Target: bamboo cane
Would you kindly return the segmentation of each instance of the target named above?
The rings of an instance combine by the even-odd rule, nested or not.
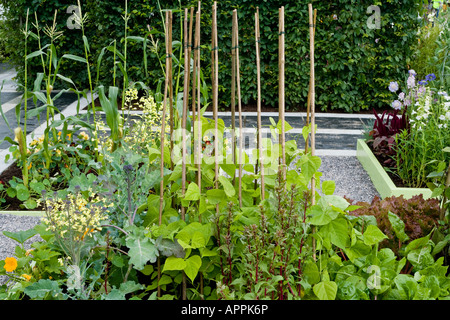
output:
[[[197,77],[197,86],[198,120],[198,156],[200,161],[198,163],[198,184],[200,192],[201,190],[201,177],[202,179],[201,170],[201,165],[202,161],[201,157],[202,149],[202,141],[201,118],[201,101],[200,97],[201,91],[200,81],[201,83],[200,70],[200,29],[201,23],[200,25],[201,9],[201,1],[198,1],[198,8],[197,17],[196,21],[198,30],[197,47],[198,48],[197,53],[197,64],[198,68]],[[203,298],[204,291],[203,278],[203,274],[204,273],[200,272],[200,294]],[[199,222],[202,223],[201,215],[199,215]]]
[[[188,45],[188,16],[188,9],[185,9],[184,26],[184,36],[185,40],[184,51],[184,82],[183,103],[182,124],[181,122],[182,136],[182,195],[184,196],[186,189],[186,129],[187,107],[189,96],[189,78],[189,68]],[[184,206],[181,206],[181,211],[182,219],[185,220],[185,210]]]
[[[170,75],[169,72],[170,66],[168,61],[172,58],[169,54],[169,35],[168,37],[169,27],[170,20],[169,22],[170,12],[166,10],[166,32],[165,36],[166,54],[166,74],[164,92],[163,108],[162,113],[161,134],[160,138],[161,148],[160,177],[160,197],[159,220],[159,225],[163,224],[162,223],[162,216],[164,200],[163,191],[164,193],[164,153],[165,131],[165,122],[167,103],[167,95]],[[158,256],[158,283],[161,276],[160,259]],[[162,296],[161,295],[161,290],[159,284],[157,290],[158,297]]]
[[[232,22],[232,41],[231,48],[232,56],[231,67],[232,71],[231,78],[231,122],[232,131],[231,134],[232,150],[232,154],[233,164],[236,165],[236,130],[235,119],[236,97],[236,39],[236,35],[235,28],[236,30],[235,19],[235,11],[233,11]],[[233,186],[235,183],[235,172],[233,175]]]
[[[309,20],[310,42],[310,75],[311,79],[310,86],[311,99],[310,103],[311,107],[311,155],[315,157],[315,72],[314,65],[315,61],[314,56],[314,28],[312,4],[311,3],[308,5],[309,11]],[[311,179],[311,204],[315,206],[315,178],[314,175]],[[315,251],[316,243],[315,238],[313,238],[313,259],[316,260],[316,255]],[[315,227],[312,231],[315,232]]]
[[[240,78],[240,68],[239,45],[239,35],[238,20],[237,11],[236,8],[233,12],[233,17],[235,29],[234,28],[235,38],[234,36],[235,42],[235,48],[236,70],[236,76],[237,98],[238,102],[239,124],[239,156],[238,160],[239,168],[238,172],[239,179],[238,177],[239,195],[239,204],[241,208],[242,206],[242,160],[243,162],[242,156],[243,148],[242,125],[242,108],[241,101]]]
[[[181,130],[182,128],[182,195],[185,196],[186,186],[186,125],[188,108],[189,90],[189,64],[190,64],[188,51],[189,46],[188,37],[188,11],[186,7],[185,11],[184,24],[184,38],[185,42],[184,49],[184,77],[183,108]],[[182,299],[185,300],[187,299],[186,286],[186,275],[183,271],[182,286]],[[181,209],[182,220],[185,220],[185,209],[182,204]]]
[[[285,181],[286,177],[286,166],[285,143],[285,95],[284,97],[285,89],[285,39],[284,16],[284,6],[279,9],[279,120],[281,124],[281,131],[279,135],[279,139],[281,146],[281,162],[283,178]]]
[[[172,46],[172,28],[173,20],[172,11],[168,11],[170,12],[169,17],[169,34],[168,32],[169,40],[169,54],[171,58],[170,57],[169,64],[169,71],[170,75],[169,80],[169,100],[170,120],[170,154],[172,154],[173,148],[173,138],[174,124],[173,91],[173,62],[172,57],[173,53]],[[174,163],[170,162],[170,169],[173,170],[173,164]]]
[[[213,71],[213,110],[215,126],[214,150],[215,158],[215,188],[218,189],[219,170],[218,157],[219,150],[218,147],[219,134],[218,133],[218,48],[217,25],[217,3],[218,2],[214,1],[213,9],[212,26],[212,53],[213,59],[211,64]],[[219,204],[216,204],[216,213],[220,212],[219,211]]]
[[[196,15],[195,32],[194,39],[192,47],[193,51],[193,64],[192,85],[192,114],[193,132],[195,132],[196,110],[196,96],[197,76],[197,54],[199,49],[197,46],[197,40],[199,36],[198,33],[197,22],[198,16],[197,18],[197,13],[196,11]]]
[[[262,144],[261,121],[261,90],[260,67],[260,38],[259,15],[259,9],[257,6],[257,10],[255,14],[255,28],[256,50],[257,77],[257,95],[258,93],[257,102],[257,112],[258,116],[257,127],[257,140],[259,155],[260,176],[261,184],[260,189],[261,187],[261,200],[265,200],[265,191],[264,174],[263,151]]]
[[[193,32],[193,27],[194,11],[194,7],[191,7],[190,10],[189,32],[187,47],[188,45],[188,66],[189,70],[187,79],[188,85],[187,87],[190,92],[191,71],[191,61],[193,44],[192,40]],[[189,100],[188,99],[187,104],[189,104]],[[188,97],[189,95],[189,91],[188,93]],[[195,70],[195,65],[194,68]]]
[[[199,0],[198,4],[198,8],[196,20],[196,32],[197,36],[196,41],[197,59],[197,115],[198,113],[197,120],[197,179],[197,183],[200,191],[202,183],[201,185],[202,176],[201,172],[202,156],[202,138],[201,119],[200,114],[201,116],[201,87],[200,70],[201,66],[200,59],[200,37],[200,31],[201,23],[200,25],[201,9],[201,3]],[[201,216],[199,216],[199,222],[201,222]]]
[[[310,113],[311,105],[310,107],[311,101],[311,78],[310,80],[308,93],[307,102],[307,114],[306,125],[308,126],[310,122]],[[316,23],[317,11],[317,9],[314,9],[314,13],[313,32],[315,38]],[[308,152],[309,141],[308,138],[305,142],[305,153]]]

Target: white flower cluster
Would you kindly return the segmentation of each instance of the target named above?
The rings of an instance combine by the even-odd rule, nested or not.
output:
[[[450,122],[450,98],[446,92],[439,92],[439,94],[442,98],[433,101],[433,93],[430,88],[426,88],[419,97],[413,108],[411,112],[410,121],[412,129],[422,130],[428,124],[433,120],[437,122],[437,127],[440,129],[447,129]]]

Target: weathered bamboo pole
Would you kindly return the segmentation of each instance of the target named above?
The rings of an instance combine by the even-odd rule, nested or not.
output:
[[[239,121],[239,150],[238,163],[239,167],[238,174],[238,186],[239,192],[238,191],[239,200],[239,204],[242,208],[242,167],[243,169],[242,161],[243,163],[242,154],[243,150],[242,121],[242,108],[241,99],[240,76],[240,68],[239,45],[239,36],[238,19],[237,12],[236,8],[233,12],[234,36],[235,57],[236,61],[235,63],[236,69],[236,83],[237,93]]]
[[[195,44],[197,59],[197,95],[197,182],[200,192],[202,187],[202,175],[201,171],[202,157],[202,140],[201,117],[201,79],[200,74],[201,66],[200,59],[201,53],[200,49],[201,36],[200,31],[201,23],[200,25],[201,11],[201,3],[199,0],[198,5],[198,9],[196,19],[196,46]],[[199,216],[199,222],[201,222],[201,216]]]
[[[199,36],[198,34],[197,21],[198,17],[196,12],[196,14],[195,33],[192,47],[193,53],[193,64],[192,85],[192,122],[193,132],[195,132],[196,110],[196,96],[197,76],[197,54],[199,49],[197,46],[197,40]]]
[[[170,74],[169,81],[169,100],[170,120],[170,154],[172,154],[173,148],[173,137],[174,125],[173,90],[173,62],[172,55],[173,57],[172,40],[172,34],[173,20],[172,11],[168,11],[170,12],[169,17],[169,34],[168,32],[169,40],[169,53],[170,57],[169,62],[169,70]],[[171,160],[170,165],[170,169],[173,170],[173,164]]]
[[[307,110],[306,125],[308,126],[310,123],[310,118],[311,100],[311,81],[310,79],[309,86],[307,101]],[[314,9],[314,17],[313,28],[314,38],[315,36],[316,25],[317,9]],[[309,142],[308,138],[305,142],[305,152],[308,152]]]
[[[215,126],[214,148],[215,162],[215,188],[218,189],[219,170],[218,155],[219,157],[218,139],[219,141],[218,122],[218,49],[217,22],[217,3],[215,0],[212,9],[213,13],[212,20],[212,55],[213,59],[211,63],[211,67],[213,71],[213,99],[213,110]],[[219,204],[216,204],[216,213],[220,212],[219,211]]]
[[[311,107],[311,155],[315,157],[315,70],[314,66],[315,62],[314,55],[314,31],[315,25],[314,25],[312,4],[311,3],[308,5],[309,11],[309,20],[310,42],[310,87],[311,99],[310,103]],[[311,179],[311,204],[315,205],[316,200],[315,195],[315,185],[316,183],[314,175]],[[315,254],[316,242],[314,237],[313,240],[313,259],[316,260],[316,252]],[[314,228],[312,232],[315,232]]]
[[[284,6],[279,9],[279,120],[281,124],[281,131],[279,135],[279,141],[281,145],[281,163],[282,169],[283,179],[286,180],[286,166],[285,143],[285,43],[284,10]]]
[[[190,61],[189,52],[188,29],[188,11],[186,7],[185,11],[184,22],[184,42],[185,40],[184,49],[184,78],[183,107],[181,128],[182,130],[182,195],[185,196],[186,186],[186,127],[188,107],[189,93],[189,79],[190,67],[189,69]],[[186,283],[186,275],[183,271],[182,286],[182,300],[187,300]],[[183,205],[181,205],[181,211],[182,219],[185,220],[185,209]]]
[[[257,140],[259,155],[260,177],[261,200],[265,200],[265,192],[264,173],[263,152],[262,143],[261,120],[261,93],[260,60],[260,37],[259,14],[259,9],[257,6],[257,10],[255,14],[255,31],[256,53],[257,75],[257,113],[258,117],[257,122]]]
[[[182,136],[182,195],[184,196],[186,189],[186,131],[187,111],[187,107],[189,96],[189,68],[188,45],[188,16],[187,18],[188,12],[187,8],[185,9],[184,26],[184,36],[185,40],[184,47],[184,82],[183,101],[182,124],[181,122]],[[185,210],[184,206],[181,206],[181,215],[183,220],[185,220]]]
[[[231,134],[232,150],[232,154],[233,164],[236,165],[236,128],[235,121],[236,99],[236,38],[236,34],[235,30],[236,28],[234,15],[236,14],[233,10],[232,21],[232,38],[231,51],[232,55],[231,68],[232,73],[231,76],[231,124],[232,130]],[[233,179],[233,185],[235,185],[235,172],[232,177]]]
[[[167,97],[169,82],[169,78],[171,77],[170,70],[170,66],[169,61],[171,58],[169,47],[169,28],[170,18],[171,12],[166,10],[166,32],[165,36],[166,54],[166,74],[164,92],[163,108],[162,113],[161,130],[160,141],[161,145],[160,148],[161,152],[160,173],[160,197],[159,220],[159,225],[163,224],[162,223],[162,215],[164,204],[164,154],[165,132],[165,122],[167,103]],[[161,276],[160,258],[158,256],[158,283]],[[161,290],[158,284],[157,291],[158,297],[162,296],[161,295]]]
[[[201,118],[201,100],[200,98],[201,92],[200,61],[201,54],[200,47],[200,29],[201,23],[200,25],[201,11],[201,1],[198,1],[198,6],[197,19],[196,21],[198,30],[197,47],[198,48],[197,53],[197,65],[198,69],[197,76],[197,90],[198,112],[198,156],[200,160],[198,164],[198,186],[201,193],[201,177],[202,179],[201,170],[201,166],[202,160],[201,156],[202,150],[202,141]],[[203,274],[204,273],[200,272],[200,294],[203,300],[204,289]],[[201,224],[202,220],[201,215],[199,215],[199,221]]]

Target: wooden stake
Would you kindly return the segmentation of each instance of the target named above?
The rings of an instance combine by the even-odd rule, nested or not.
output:
[[[201,1],[198,1],[198,8],[197,17],[196,21],[198,30],[197,47],[198,48],[197,53],[197,65],[198,69],[197,74],[197,90],[198,112],[198,156],[200,160],[198,164],[198,184],[200,192],[201,190],[201,177],[202,179],[201,170],[201,165],[202,161],[201,157],[202,149],[202,141],[201,118],[201,101],[200,97],[201,93],[201,87],[200,82],[201,84],[200,69],[200,31],[201,5]],[[204,289],[203,274],[201,271],[199,275],[200,279],[200,294],[203,300]],[[201,215],[199,215],[199,222],[202,223]]]
[[[257,141],[259,153],[259,161],[261,181],[261,200],[265,200],[265,191],[264,174],[263,151],[262,144],[261,121],[261,90],[260,67],[260,40],[259,13],[259,9],[257,6],[257,11],[255,14],[255,28],[256,50],[257,77],[257,95],[258,93],[257,102],[257,115],[258,113],[257,130],[258,137]]]
[[[286,181],[286,166],[285,143],[285,80],[285,39],[284,16],[284,6],[279,9],[279,120],[281,124],[281,131],[279,135],[279,139],[281,146],[281,162],[283,177]]]
[[[218,157],[219,152],[218,145],[219,136],[218,127],[218,50],[217,23],[217,3],[215,0],[212,9],[213,13],[212,22],[212,62],[211,64],[213,76],[213,110],[215,126],[214,150],[215,158],[215,188],[218,189],[219,170]],[[216,204],[216,213],[220,212],[219,211],[219,204]]]
[[[197,63],[197,115],[198,113],[197,120],[197,179],[197,183],[200,191],[202,185],[201,181],[202,179],[201,167],[202,161],[202,138],[201,119],[200,114],[201,116],[201,83],[200,70],[201,66],[200,61],[200,27],[201,7],[201,3],[199,0],[198,5],[198,9],[196,19],[196,45],[195,45],[197,52],[196,51],[197,59],[196,57]],[[201,216],[199,216],[199,222],[201,222]]]
[[[232,150],[232,154],[233,164],[236,165],[236,132],[235,119],[236,97],[236,39],[236,35],[235,28],[236,30],[235,19],[235,11],[233,11],[232,22],[232,41],[231,48],[232,56],[231,67],[232,71],[231,78],[232,79],[231,86],[231,124],[232,130],[231,134]],[[235,172],[233,175],[233,186],[235,183]]]
[[[189,79],[190,67],[189,69],[190,61],[189,53],[188,30],[188,10],[185,8],[184,27],[184,87],[183,108],[181,130],[182,128],[182,195],[185,196],[186,186],[186,126],[188,107],[187,108],[189,97]],[[182,299],[185,300],[187,299],[186,285],[186,275],[183,271],[182,286]],[[181,205],[181,211],[182,219],[185,220],[185,209],[183,205]]]
[[[188,53],[188,18],[187,16],[189,11],[185,8],[184,27],[184,36],[185,40],[184,47],[184,82],[183,103],[182,124],[181,122],[182,136],[182,195],[184,196],[186,189],[186,129],[187,113],[188,109],[187,107],[189,96],[189,62],[190,64]],[[181,211],[182,219],[185,220],[185,210],[184,206],[181,206]]]
[[[166,75],[165,82],[164,95],[162,115],[161,132],[160,141],[161,144],[160,148],[161,152],[160,175],[160,197],[159,220],[159,225],[163,224],[162,223],[162,217],[164,202],[164,153],[165,131],[165,122],[167,103],[167,95],[170,75],[169,70],[170,69],[169,60],[171,59],[169,47],[169,35],[168,37],[170,19],[169,19],[171,12],[166,10],[166,33],[165,37],[166,51]],[[158,283],[161,276],[160,259],[158,256]],[[157,291],[158,297],[162,296],[161,295],[161,290],[158,284]]]
[[[315,61],[314,56],[314,25],[312,5],[311,2],[308,6],[309,10],[309,19],[310,41],[310,72],[311,82],[310,86],[311,100],[310,102],[311,106],[311,155],[315,157],[315,72],[314,65]],[[311,204],[315,206],[315,178],[314,175],[311,179]],[[313,259],[316,260],[316,255],[315,251],[316,243],[315,238],[313,238]],[[315,227],[312,232],[315,233]]]
[[[197,75],[197,56],[199,48],[198,48],[197,44],[199,36],[197,25],[198,13],[197,11],[196,15],[195,34],[193,43],[192,48],[194,50],[193,55],[193,65],[192,86],[192,120],[193,126],[192,124],[193,129],[195,128],[196,114],[196,97]],[[192,131],[195,132],[195,130]]]
[[[307,114],[306,125],[308,126],[310,123],[311,96],[311,85],[312,85],[311,81],[311,77],[310,75],[310,80],[308,93],[307,104]],[[313,32],[315,37],[316,24],[317,10],[318,9],[314,9],[314,20],[313,27],[314,31]],[[308,152],[309,141],[308,138],[305,142],[305,153]]]
[[[173,91],[173,61],[172,57],[173,53],[172,46],[172,28],[173,20],[172,11],[168,11],[170,12],[169,17],[169,34],[168,32],[169,40],[168,44],[169,46],[169,57],[170,55],[169,64],[169,76],[170,74],[169,81],[169,100],[170,120],[170,154],[172,153],[173,149],[173,136],[174,124]],[[173,170],[173,164],[174,163],[170,162],[170,169]]]
[[[242,121],[242,110],[241,99],[240,76],[240,68],[239,45],[239,35],[238,20],[237,11],[236,8],[233,12],[234,36],[235,57],[236,61],[235,63],[236,71],[236,81],[238,105],[239,121],[239,153],[238,160],[239,168],[238,172],[239,180],[238,184],[239,190],[239,204],[242,208],[242,167],[243,169],[242,161],[243,163],[242,154],[243,150]]]

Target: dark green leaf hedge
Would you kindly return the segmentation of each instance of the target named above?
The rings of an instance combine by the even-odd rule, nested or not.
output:
[[[367,12],[373,1],[340,0],[336,1],[313,1],[313,5],[318,11],[315,45],[316,77],[316,108],[324,111],[339,110],[347,112],[356,112],[372,108],[385,108],[393,97],[387,88],[390,81],[404,79],[412,54],[411,46],[417,41],[419,0],[393,0],[376,2],[381,12],[380,29],[370,29],[366,23],[374,12]],[[230,99],[231,65],[231,33],[232,9],[238,9],[240,32],[241,85],[243,104],[254,104],[256,96],[256,73],[254,27],[254,14],[257,6],[260,11],[261,39],[262,97],[264,106],[278,106],[278,8],[285,5],[286,47],[286,107],[291,110],[305,110],[309,78],[309,61],[308,0],[291,1],[269,0],[220,0],[218,4],[219,61],[220,106],[228,108]],[[51,25],[54,10],[58,10],[58,29],[64,31],[64,36],[56,41],[58,56],[68,53],[83,56],[83,43],[80,30],[67,28],[67,21],[71,14],[66,12],[69,5],[76,5],[76,0],[0,0],[6,11],[8,34],[7,44],[11,55],[11,61],[17,65],[19,79],[23,79],[23,35],[20,30],[23,26],[27,8],[30,8],[32,22],[36,11],[41,26]],[[125,1],[84,0],[81,5],[89,17],[86,32],[91,51],[92,71],[95,75],[97,57],[103,48],[109,45],[116,39],[118,48],[123,51]],[[153,34],[154,39],[159,41],[159,53],[152,52],[148,41],[147,58],[147,73],[145,68],[142,42],[129,40],[127,48],[129,78],[135,81],[143,81],[155,90],[162,76],[162,70],[158,60],[164,53],[164,40],[161,34]],[[130,15],[128,36],[148,37],[147,23],[154,30],[163,32],[162,16],[156,0],[134,0],[127,3]],[[204,0],[202,4],[202,61],[206,83],[210,83],[211,0]],[[180,40],[181,8],[197,6],[197,1],[182,1],[160,0],[161,9],[174,9],[173,40]],[[87,74],[85,65],[67,61],[62,65],[60,73],[70,78],[81,88],[87,88]],[[112,83],[113,55],[108,50],[103,57],[99,84],[108,85]],[[33,75],[41,71],[40,62],[37,58],[30,65],[30,71]],[[36,41],[29,43],[29,53],[38,49]],[[176,76],[179,70],[175,62],[174,72]],[[179,51],[175,48],[175,57],[179,57]]]

